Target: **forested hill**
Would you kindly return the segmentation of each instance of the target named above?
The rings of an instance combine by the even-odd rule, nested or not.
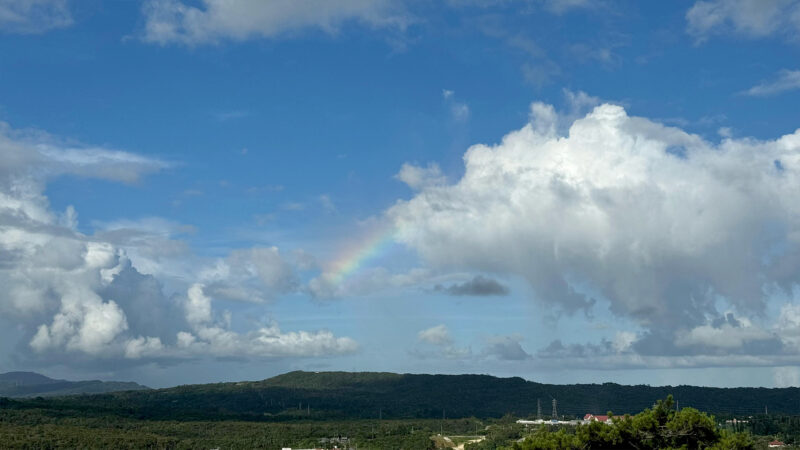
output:
[[[604,413],[610,410],[617,414],[636,413],[672,393],[681,407],[690,406],[713,413],[755,414],[764,412],[798,414],[800,405],[800,389],[734,388],[625,386],[611,383],[599,384],[557,385],[536,383],[517,378],[500,378],[484,375],[427,375],[382,373],[292,372],[261,381],[178,386],[173,388],[54,398],[0,401],[2,408],[34,408],[86,415],[113,415],[153,419],[217,419],[272,420],[374,418],[439,418],[444,413],[448,418],[467,417],[499,417],[509,413],[522,417],[535,415],[540,401],[544,415],[550,415],[553,397],[558,400],[558,414],[580,416],[586,413]]]
[[[8,397],[13,398],[45,396],[59,396],[81,394],[90,394],[129,390],[141,390],[149,388],[133,382],[124,382],[91,380],[85,381],[71,381],[55,379],[33,372],[10,372],[0,374],[0,397]]]

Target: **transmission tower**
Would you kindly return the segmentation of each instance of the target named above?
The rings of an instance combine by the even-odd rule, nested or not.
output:
[[[541,403],[540,399],[537,399],[537,419],[541,419],[542,418],[542,414]]]
[[[552,411],[553,419],[558,419],[557,408],[557,400],[554,398],[552,401]]]

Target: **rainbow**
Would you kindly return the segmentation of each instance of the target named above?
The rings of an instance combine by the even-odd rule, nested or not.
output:
[[[375,230],[357,244],[344,251],[334,260],[330,264],[324,275],[325,279],[337,285],[339,285],[365,265],[369,261],[380,254],[385,252],[395,241],[395,237],[397,230],[393,225],[388,225]]]

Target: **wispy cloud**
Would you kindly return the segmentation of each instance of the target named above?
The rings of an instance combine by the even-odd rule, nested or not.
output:
[[[752,96],[769,96],[793,90],[800,89],[800,70],[783,70],[779,72],[777,79],[770,81],[766,81],[754,86],[747,90],[742,92],[742,94]]]
[[[306,29],[318,29],[332,34],[346,22],[359,22],[374,27],[404,27],[409,20],[397,3],[389,0],[365,1],[352,0],[333,2],[326,0],[315,0],[300,2],[285,1],[203,0],[196,6],[177,0],[151,0],[144,3],[145,29],[142,37],[144,41],[164,45],[174,43],[189,45],[212,44],[227,40],[242,41],[254,38],[271,38]]]
[[[212,114],[215,120],[221,122],[225,122],[233,120],[245,118],[251,115],[250,111],[243,110],[228,110],[226,111],[217,111]],[[246,149],[243,149],[243,154],[247,153]]]
[[[442,98],[449,111],[450,116],[453,121],[460,122],[466,121],[470,115],[470,110],[468,105],[464,101],[459,101],[455,98],[455,94],[453,90],[442,89]]]
[[[705,41],[711,34],[732,33],[753,38],[757,38],[780,34],[795,38],[800,34],[800,21],[796,19],[800,16],[800,2],[796,0],[769,1],[761,0],[703,0],[695,3],[686,13],[687,27],[687,32],[696,37],[698,42]]]
[[[0,32],[24,34],[40,34],[54,29],[67,27],[73,24],[73,19],[66,0],[0,0]]]

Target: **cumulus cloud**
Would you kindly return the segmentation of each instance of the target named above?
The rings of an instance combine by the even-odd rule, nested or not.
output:
[[[754,343],[758,344],[767,341],[775,341],[779,346],[779,339],[775,335],[753,325],[745,318],[737,319],[730,313],[719,322],[704,324],[678,334],[675,341],[676,346],[692,348],[692,351],[696,352],[702,349],[716,349],[723,353],[734,351],[745,350],[745,345]]]
[[[212,307],[214,299],[237,299],[241,289],[250,289],[257,294],[245,296],[250,300],[295,288],[293,269],[275,247],[237,250],[200,270],[182,272],[199,280],[184,291],[168,297],[156,276],[164,276],[157,263],[163,258],[191,259],[185,246],[172,246],[174,234],[191,232],[193,228],[157,218],[99,223],[97,232],[90,236],[77,231],[78,213],[70,206],[63,213],[53,212],[44,193],[47,182],[60,175],[91,176],[129,183],[169,165],[161,161],[116,150],[68,145],[44,133],[14,130],[6,124],[0,124],[0,286],[0,315],[19,324],[34,354],[23,356],[70,362],[95,358],[146,360],[150,358],[193,358],[207,355],[255,357],[320,356],[354,352],[358,347],[353,339],[335,336],[328,330],[282,332],[276,323],[269,321],[248,332],[231,331],[231,314]],[[142,273],[136,265],[145,263],[154,273]],[[129,251],[139,256],[128,258]]]
[[[276,295],[292,291],[298,288],[299,284],[293,266],[281,254],[278,247],[235,249],[225,258],[217,260],[215,264],[200,272],[199,279],[206,285],[205,290],[215,297],[229,300],[251,302],[262,302],[273,299]]]
[[[202,0],[197,7],[179,0],[149,0],[144,4],[145,27],[143,39],[148,42],[161,44],[178,43],[194,45],[230,40],[240,41],[252,38],[270,38],[307,29],[319,29],[328,33],[333,33],[346,22],[357,22],[373,27],[403,27],[407,20],[397,4],[391,0],[350,0],[334,2],[323,0],[300,2],[289,0],[266,1],[256,0]]]
[[[502,360],[517,361],[524,360],[533,358],[521,346],[522,337],[519,335],[512,335],[510,336],[495,336],[488,339],[487,345],[482,352],[485,357]]]
[[[472,357],[472,351],[467,347],[457,347],[454,343],[449,330],[443,323],[421,331],[417,334],[417,338],[420,343],[425,344],[425,346],[416,348],[411,351],[412,355],[418,358],[425,359],[462,359]]]
[[[619,106],[604,103],[573,122],[565,135],[558,132],[562,115],[548,105],[533,103],[530,123],[506,135],[498,145],[474,145],[464,154],[465,174],[454,184],[424,188],[408,201],[400,201],[387,212],[399,230],[396,238],[414,249],[431,267],[442,270],[467,270],[521,275],[534,289],[538,300],[566,311],[589,310],[598,298],[609,302],[612,313],[632,321],[645,330],[635,348],[657,343],[675,350],[678,330],[685,344],[702,340],[711,347],[720,334],[735,336],[738,342],[757,351],[759,341],[772,351],[776,340],[746,327],[714,325],[719,301],[729,305],[741,317],[763,314],[771,292],[789,292],[800,280],[800,206],[793,200],[800,185],[800,130],[773,140],[725,139],[715,144],[679,129],[629,115]]]
[[[161,348],[161,356],[173,356],[182,357],[196,355],[270,357],[307,357],[336,355],[353,353],[358,350],[358,345],[353,339],[346,337],[336,337],[332,332],[325,330],[316,331],[282,332],[277,324],[273,322],[263,325],[248,333],[240,333],[230,330],[230,318],[224,314],[219,318],[215,318],[211,307],[212,299],[205,294],[203,285],[198,283],[189,287],[185,304],[186,316],[192,331],[180,331],[177,335],[177,344],[175,348]]]
[[[429,163],[426,168],[407,163],[403,163],[400,170],[395,176],[396,179],[404,183],[414,190],[419,190],[426,187],[441,185],[446,182],[446,178],[442,173],[437,163]]]
[[[470,347],[462,347],[456,344],[450,333],[447,325],[441,324],[418,332],[417,339],[420,344],[410,352],[412,356],[423,359],[450,359],[480,361],[498,360],[503,361],[518,361],[529,360],[534,357],[524,350],[521,344],[523,337],[519,334],[491,336],[484,341],[484,348],[474,355]]]
[[[504,296],[509,294],[509,289],[495,280],[481,275],[477,275],[471,279],[461,284],[454,284],[446,287],[441,285],[436,285],[434,288],[435,291],[442,292],[454,296]]]
[[[795,38],[800,32],[800,3],[796,0],[703,0],[695,3],[686,13],[687,31],[699,40],[703,40],[714,33],[731,32],[754,38],[776,34],[783,34]]]
[[[446,345],[452,343],[452,339],[450,336],[448,328],[443,324],[442,324],[423,330],[418,333],[418,339],[421,341],[436,345]]]
[[[94,237],[124,250],[126,255],[131,260],[137,271],[146,274],[157,274],[180,278],[189,277],[192,270],[186,263],[187,259],[191,252],[187,243],[179,238],[196,232],[195,227],[157,217],[147,217],[136,220],[125,219],[106,222],[92,221],[95,230]]]
[[[73,21],[68,5],[67,0],[0,0],[0,31],[11,33],[30,34],[43,33],[53,29],[66,27],[72,25]]]
[[[800,89],[800,70],[783,70],[779,72],[777,79],[770,81],[766,81],[754,86],[743,92],[745,95],[754,96],[767,96],[774,95],[788,91]]]

